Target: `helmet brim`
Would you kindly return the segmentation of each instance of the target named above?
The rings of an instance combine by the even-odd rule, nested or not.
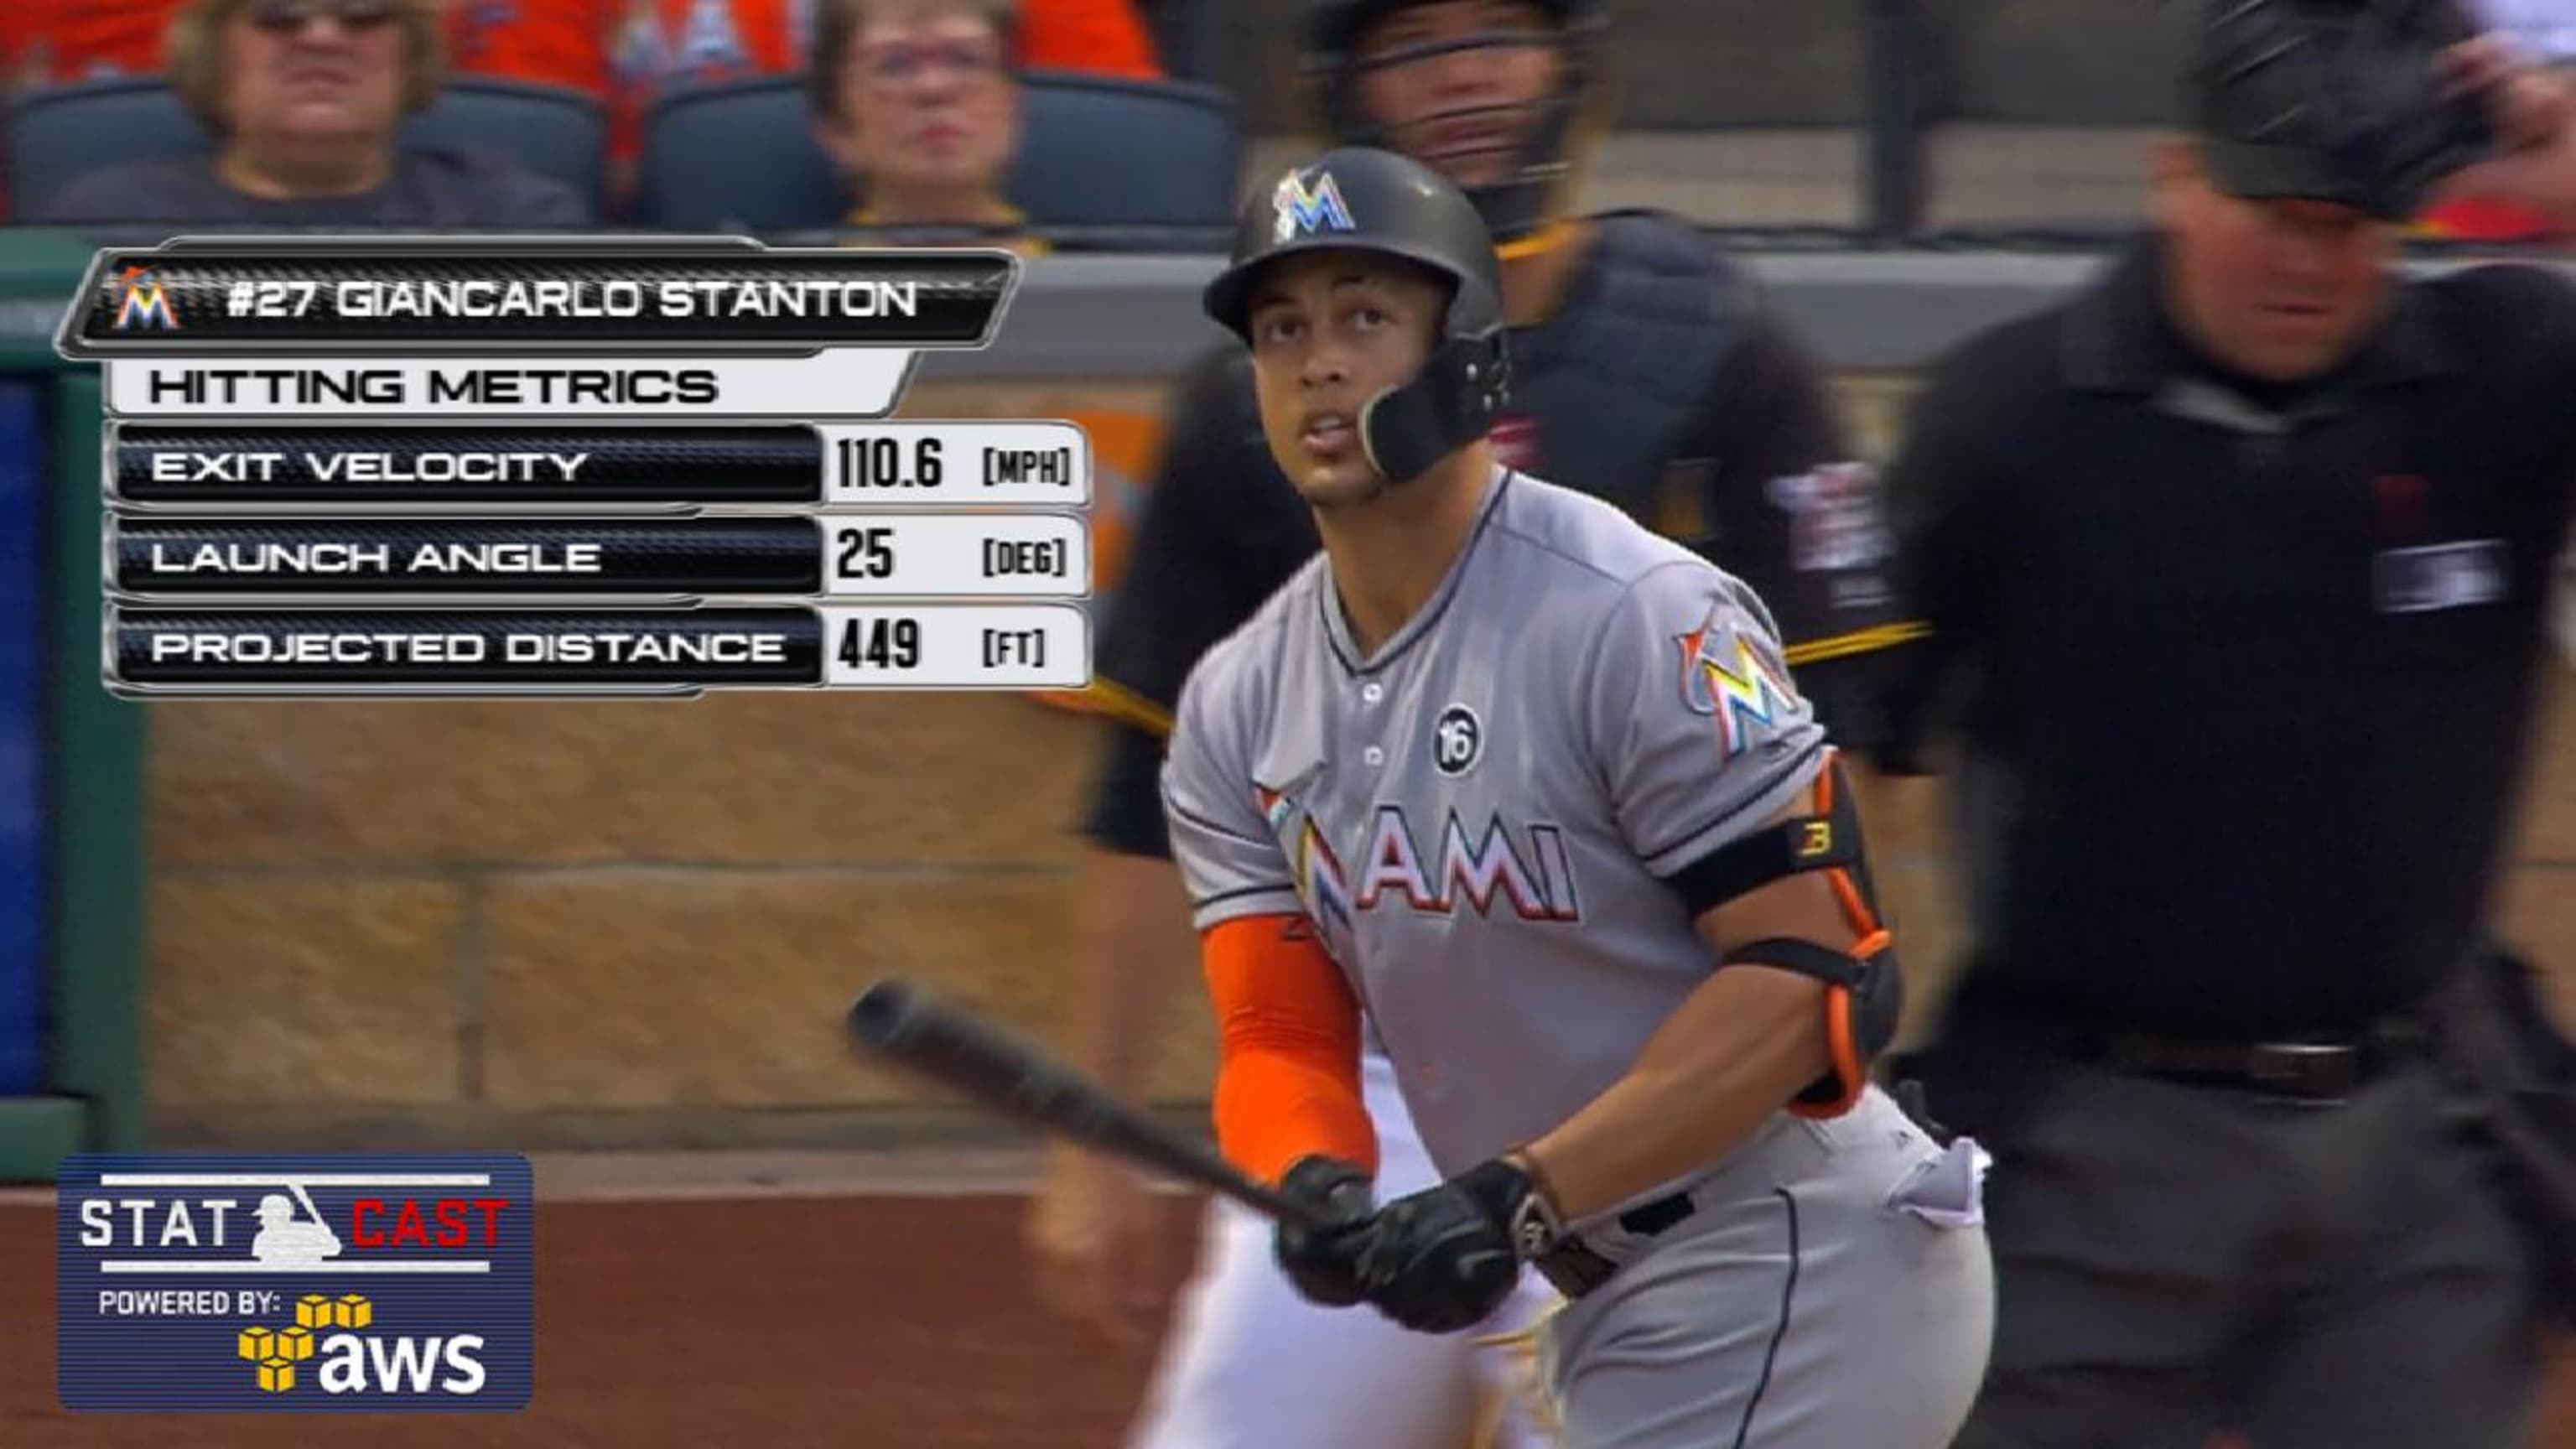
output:
[[[1279,243],[1242,262],[1231,265],[1208,282],[1202,292],[1202,311],[1250,345],[1248,313],[1261,276],[1285,259],[1307,254],[1337,252],[1399,259],[1421,267],[1449,285],[1454,310],[1459,289],[1473,284],[1433,249],[1399,240],[1322,232]]]

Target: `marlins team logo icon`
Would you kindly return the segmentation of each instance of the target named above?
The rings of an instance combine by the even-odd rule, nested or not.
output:
[[[164,286],[150,266],[126,267],[115,282],[118,300],[114,330],[180,330],[181,324]]]
[[[1283,177],[1274,191],[1275,240],[1283,243],[1298,235],[1327,231],[1346,232],[1356,230],[1355,222],[1330,172],[1320,173],[1317,183],[1310,189],[1299,173],[1292,170]]]
[[[1676,637],[1681,659],[1680,685],[1684,704],[1694,712],[1716,718],[1725,758],[1742,754],[1759,734],[1788,725],[1803,705],[1784,666],[1749,633],[1714,604],[1698,627]]]

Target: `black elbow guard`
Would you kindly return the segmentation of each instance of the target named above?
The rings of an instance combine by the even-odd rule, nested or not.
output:
[[[1826,1030],[1833,1071],[1791,1099],[1787,1110],[1804,1117],[1829,1118],[1851,1111],[1867,1086],[1874,1061],[1897,1036],[1903,1005],[1902,983],[1889,933],[1882,928],[1843,952],[1793,937],[1759,940],[1728,955],[1722,965],[1759,964],[1811,976],[1826,984]]]
[[[1676,880],[1693,915],[1792,874],[1824,872],[1855,935],[1851,944],[1839,950],[1809,940],[1785,937],[1761,939],[1731,951],[1719,965],[1756,964],[1806,975],[1823,983],[1832,1072],[1797,1095],[1787,1108],[1802,1117],[1829,1118],[1851,1111],[1868,1085],[1871,1067],[1897,1036],[1903,1014],[1903,985],[1890,931],[1882,924],[1866,865],[1859,818],[1838,759],[1830,756],[1815,785],[1815,813],[1793,818],[1721,848],[1683,872]]]

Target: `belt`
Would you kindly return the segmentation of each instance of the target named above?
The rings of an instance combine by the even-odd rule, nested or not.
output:
[[[2090,1062],[2121,1072],[2185,1084],[2235,1089],[2294,1100],[2325,1103],[2338,1102],[2408,1058],[2417,1036],[2401,1026],[2348,1037],[2235,1042],[2173,1038],[2134,1032],[2106,1032],[2093,1039],[2085,1055]]]
[[[1615,1273],[1618,1265],[1583,1242],[1579,1236],[1569,1233],[1548,1251],[1532,1259],[1530,1264],[1568,1300],[1578,1299],[1601,1286]],[[1675,1192],[1620,1213],[1615,1220],[1621,1229],[1644,1238],[1655,1236],[1692,1217],[1697,1209],[1687,1192]]]

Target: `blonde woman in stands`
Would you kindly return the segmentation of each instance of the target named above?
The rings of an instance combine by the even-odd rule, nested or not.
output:
[[[446,72],[444,35],[434,0],[191,0],[174,15],[163,52],[171,85],[216,143],[208,152],[151,157],[99,170],[47,197],[29,198],[27,220],[51,224],[220,225],[342,228],[573,230],[592,225],[590,206],[576,191],[500,157],[401,147],[403,121],[435,101]]]

